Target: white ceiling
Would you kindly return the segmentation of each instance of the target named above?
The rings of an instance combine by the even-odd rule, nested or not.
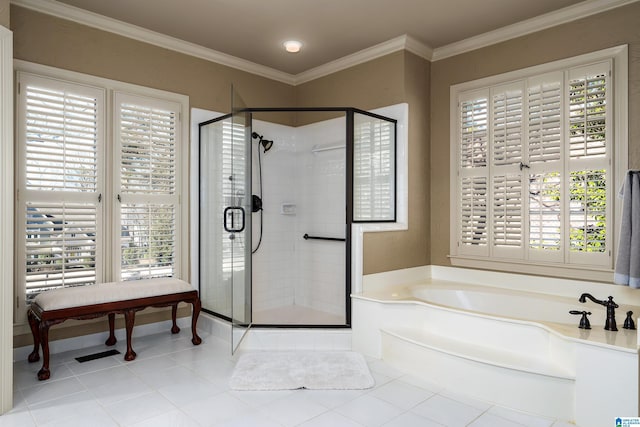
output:
[[[283,72],[295,75],[405,34],[433,49],[437,48],[580,3],[588,3],[596,0],[106,0],[58,0],[63,3],[186,41]],[[285,53],[281,43],[288,39],[297,39],[303,43],[303,50],[296,54]]]

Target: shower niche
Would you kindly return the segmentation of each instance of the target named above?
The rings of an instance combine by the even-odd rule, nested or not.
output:
[[[396,213],[395,156],[396,120],[352,108],[285,109],[275,108],[234,108],[233,113],[199,124],[200,187],[199,212],[199,283],[203,309],[232,322],[239,332],[250,326],[323,327],[350,327],[351,261],[351,224],[355,222],[394,222]]]

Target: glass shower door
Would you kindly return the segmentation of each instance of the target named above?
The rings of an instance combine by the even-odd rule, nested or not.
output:
[[[203,309],[231,322],[231,333],[232,353],[236,350],[251,324],[251,222],[250,125],[248,113],[239,110],[234,114],[228,115],[200,124],[200,252],[199,271],[200,295]],[[240,101],[235,100],[234,106]]]
[[[231,241],[231,257],[233,262],[231,288],[232,353],[234,353],[251,325],[251,285],[252,273],[251,269],[252,251],[251,235],[252,192],[251,183],[252,179],[251,170],[251,117],[243,101],[232,86],[231,93],[232,104],[231,153],[231,171],[230,180],[233,198],[233,203],[226,207],[225,218],[225,228],[229,233],[228,237]]]
[[[231,186],[229,180],[231,174],[230,153],[232,120],[229,115],[199,124],[200,189],[199,198],[199,273],[200,295],[203,309],[227,320],[231,320],[232,264],[231,242],[224,228],[224,210],[233,202]]]

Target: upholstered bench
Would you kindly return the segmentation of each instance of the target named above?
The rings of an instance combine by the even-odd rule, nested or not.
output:
[[[114,328],[116,314],[124,314],[126,327],[127,350],[124,357],[126,361],[134,360],[137,354],[132,350],[131,340],[136,312],[148,307],[172,307],[172,333],[178,333],[180,329],[175,322],[178,302],[192,303],[192,344],[199,345],[201,340],[196,331],[196,325],[201,306],[198,294],[187,282],[173,278],[160,278],[129,281],[102,283],[93,285],[50,290],[37,295],[28,311],[28,318],[33,336],[34,349],[28,358],[29,362],[39,361],[39,347],[42,346],[43,364],[38,374],[38,380],[45,380],[50,377],[49,362],[49,348],[48,331],[51,326],[63,322],[68,319],[91,319],[108,315],[110,334],[105,344],[110,346],[116,343]]]

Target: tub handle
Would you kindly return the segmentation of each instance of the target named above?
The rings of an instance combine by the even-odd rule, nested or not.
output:
[[[582,316],[579,323],[579,328],[582,329],[591,329],[590,322],[587,316],[592,314],[591,313],[591,312],[575,310],[572,310],[568,312],[573,315],[580,315]]]

